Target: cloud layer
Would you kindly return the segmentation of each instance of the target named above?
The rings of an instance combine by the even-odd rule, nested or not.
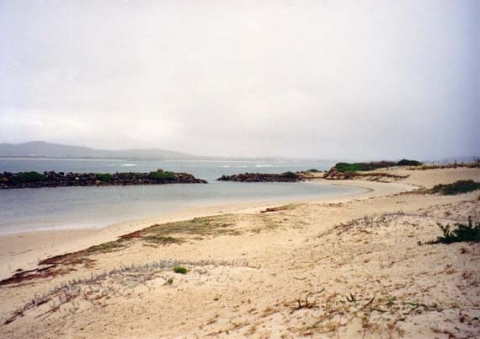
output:
[[[272,155],[315,157],[382,158],[410,157],[429,158],[459,155],[475,155],[480,144],[479,81],[480,4],[476,0],[442,1],[262,1],[106,1],[6,1],[0,3],[0,142],[19,142],[38,139],[103,148],[156,147],[204,155],[234,155],[249,156]]]

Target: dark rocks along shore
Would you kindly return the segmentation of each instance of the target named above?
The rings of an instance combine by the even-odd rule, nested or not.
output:
[[[87,186],[119,186],[142,185],[179,184],[208,183],[204,180],[195,178],[193,175],[186,173],[177,173],[158,170],[156,172],[144,173],[137,173],[133,172],[125,173],[116,173],[112,174],[106,173],[69,173],[49,171],[42,174],[37,172],[23,172],[15,173],[5,172],[0,175],[0,189],[31,188],[56,187]]]
[[[252,173],[245,173],[232,175],[228,176],[224,175],[216,180],[220,181],[248,182],[296,182],[304,180],[303,176],[297,173],[289,172],[284,172],[286,173],[278,174]]]

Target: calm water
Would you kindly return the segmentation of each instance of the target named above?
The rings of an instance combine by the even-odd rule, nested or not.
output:
[[[315,183],[246,183],[218,182],[214,180],[224,174],[232,174],[246,172],[278,173],[316,168],[320,170],[329,168],[333,164],[321,162],[240,162],[216,161],[135,161],[113,160],[66,160],[34,159],[0,159],[0,172],[37,171],[41,172],[49,170],[69,172],[148,172],[161,168],[165,170],[189,172],[197,177],[210,181],[205,185],[195,184],[148,186],[108,187],[78,187],[30,189],[0,190],[0,233],[4,234],[33,230],[98,227],[104,227],[115,223],[149,217],[154,217],[189,207],[248,201],[262,201],[299,200],[303,198],[331,197],[363,192],[363,189],[342,187]]]

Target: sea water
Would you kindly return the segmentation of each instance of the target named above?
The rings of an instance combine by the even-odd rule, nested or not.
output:
[[[300,171],[314,168],[322,170],[332,167],[331,163],[312,161],[161,161],[78,159],[23,159],[5,158],[0,160],[0,172],[44,171],[113,173],[118,172],[150,172],[160,168],[165,170],[190,173],[199,178],[207,180],[210,184],[187,184],[144,186],[70,187],[50,188],[0,190],[0,234],[5,234],[41,230],[105,227],[116,223],[151,217],[156,217],[187,208],[253,201],[257,202],[294,201],[317,198],[336,197],[364,192],[362,188],[346,187],[316,183],[244,183],[215,181],[220,176],[247,172],[254,173],[282,173],[288,171]]]

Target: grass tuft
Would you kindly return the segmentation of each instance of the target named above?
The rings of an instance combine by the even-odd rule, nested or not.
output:
[[[86,251],[86,252],[90,254],[98,252],[107,252],[118,249],[122,248],[125,246],[120,239],[117,241],[113,241],[89,247]]]
[[[180,244],[184,242],[184,240],[172,237],[173,236],[153,235],[150,235],[142,237],[145,241],[152,243],[164,245],[171,244]]]
[[[468,224],[458,223],[454,224],[455,228],[451,229],[450,225],[443,226],[439,223],[436,224],[441,228],[444,235],[436,238],[438,239],[427,243],[429,244],[437,244],[439,243],[448,244],[456,242],[480,242],[480,222],[473,223],[470,215],[468,219]]]
[[[178,274],[187,274],[188,271],[187,268],[180,266],[175,266],[173,269],[174,272]]]

